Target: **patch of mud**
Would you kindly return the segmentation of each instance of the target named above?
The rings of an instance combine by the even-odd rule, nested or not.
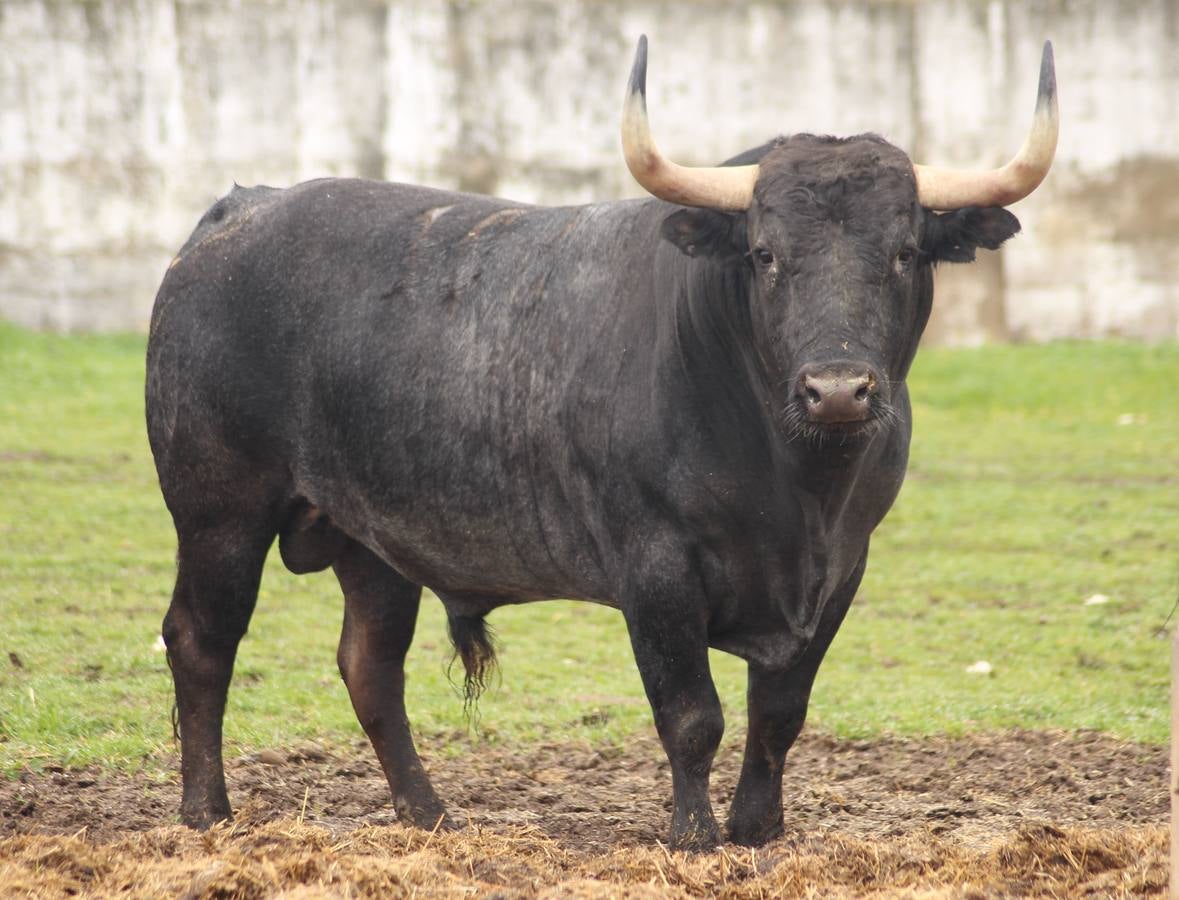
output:
[[[1017,732],[952,739],[845,741],[807,732],[791,751],[784,780],[787,835],[831,831],[862,838],[898,836],[919,828],[971,842],[983,842],[1030,822],[1099,827],[1165,823],[1168,813],[1166,749],[1119,742],[1095,733]],[[656,738],[643,735],[615,748],[550,743],[521,749],[481,743],[454,759],[426,741],[421,750],[438,792],[456,819],[484,829],[527,824],[570,850],[595,851],[664,841],[670,814],[670,772]],[[268,750],[229,761],[226,774],[237,815],[254,823],[291,816],[338,831],[396,822],[384,777],[368,744],[330,753],[316,746]],[[41,773],[25,772],[16,781],[0,782],[0,836],[21,833],[72,833],[84,828],[95,839],[175,823],[179,783],[155,783],[142,776],[51,766]],[[740,771],[740,746],[728,743],[717,756],[712,791],[718,816],[723,820]]]
[[[695,858],[663,851],[669,817],[670,775],[655,737],[641,735],[616,748],[551,743],[522,749],[481,743],[452,759],[430,740],[421,748],[439,793],[466,830],[434,836],[397,825],[383,777],[367,744],[329,752],[315,746],[269,750],[230,761],[226,771],[238,820],[202,836],[174,826],[180,786],[134,775],[53,768],[0,783],[0,887],[17,888],[30,872],[58,873],[62,892],[104,893],[118,877],[193,896],[262,896],[300,886],[299,896],[370,895],[415,886],[446,895],[522,890],[531,895],[553,887],[560,895],[613,896],[619,891],[684,896],[812,891],[819,876],[834,893],[955,887],[957,897],[974,891],[1065,896],[1082,890],[1111,895],[1153,893],[1166,888],[1167,750],[1119,742],[1097,734],[1017,732],[955,739],[847,741],[806,733],[791,753],[785,780],[786,836],[754,852],[729,846]],[[741,748],[730,743],[718,755],[712,787],[718,816],[723,821],[739,773]],[[442,881],[406,881],[405,858],[426,852]],[[171,873],[128,875],[124,870],[140,852],[180,867]],[[364,874],[381,870],[391,879],[367,885]],[[352,852],[359,846],[372,858],[359,863]]]

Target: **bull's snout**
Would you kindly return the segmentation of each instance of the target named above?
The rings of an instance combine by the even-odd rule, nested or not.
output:
[[[873,368],[864,363],[840,363],[842,364],[806,365],[801,368],[796,380],[796,396],[810,422],[827,425],[862,422],[872,416],[872,400],[879,392],[880,378]]]

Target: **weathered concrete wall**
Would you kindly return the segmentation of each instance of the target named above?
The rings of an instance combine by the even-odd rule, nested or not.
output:
[[[55,328],[143,328],[163,268],[206,206],[234,182],[284,184],[320,175],[354,174],[476,190],[551,204],[637,194],[619,157],[616,119],[635,39],[644,30],[651,38],[650,94],[653,125],[664,151],[688,163],[711,163],[783,131],[880,132],[924,162],[955,165],[998,165],[1017,148],[1031,118],[1040,42],[1050,36],[1056,44],[1063,127],[1057,165],[1044,188],[1015,207],[1026,233],[974,266],[942,269],[933,337],[952,342],[1120,334],[1146,338],[1179,337],[1179,5],[1173,0],[991,0],[709,2],[493,0],[0,0],[0,317]]]

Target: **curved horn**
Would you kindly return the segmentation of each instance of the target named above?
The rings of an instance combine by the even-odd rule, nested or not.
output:
[[[992,207],[1005,206],[1026,197],[1042,182],[1052,164],[1059,131],[1059,117],[1052,45],[1050,41],[1044,45],[1033,125],[1022,147],[1015,157],[1003,167],[993,170],[964,170],[914,165],[918,199],[923,206],[936,210],[948,210],[971,206]]]
[[[683,167],[672,162],[661,154],[651,137],[647,115],[645,95],[647,40],[644,34],[639,40],[624,102],[622,125],[623,152],[628,167],[637,182],[652,195],[669,202],[690,206],[740,211],[749,209],[758,172],[758,165],[723,167]]]

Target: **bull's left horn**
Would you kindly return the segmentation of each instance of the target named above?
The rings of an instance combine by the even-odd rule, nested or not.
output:
[[[622,126],[623,151],[627,166],[638,183],[655,197],[677,204],[734,211],[748,210],[758,173],[758,165],[723,167],[683,167],[672,162],[661,154],[651,137],[647,114],[645,92],[647,49],[647,40],[645,35],[640,37],[624,103]]]
[[[1050,169],[1056,148],[1059,128],[1059,116],[1052,44],[1046,41],[1043,51],[1036,108],[1032,128],[1018,154],[1002,168],[987,171],[951,169],[914,165],[918,199],[923,206],[936,210],[950,210],[970,206],[992,207],[1005,206],[1028,196],[1042,181]]]

